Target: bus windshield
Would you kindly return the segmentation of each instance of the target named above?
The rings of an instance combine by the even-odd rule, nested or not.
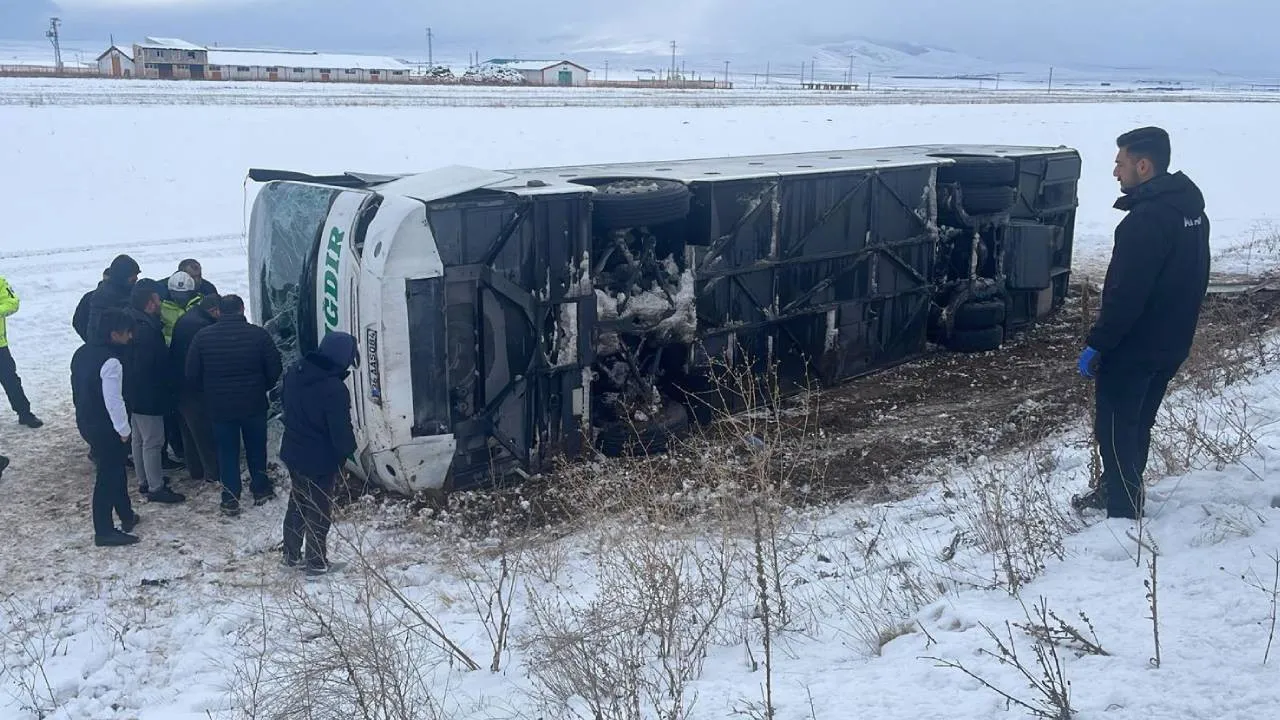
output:
[[[331,205],[342,189],[289,182],[271,182],[261,188],[253,206],[248,235],[251,303],[254,321],[270,332],[287,366],[315,347],[318,341],[316,335],[314,269],[322,233]]]

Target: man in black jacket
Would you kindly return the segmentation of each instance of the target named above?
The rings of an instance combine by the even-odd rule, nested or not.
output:
[[[1171,154],[1169,136],[1161,128],[1145,127],[1120,135],[1114,173],[1124,194],[1114,206],[1129,213],[1115,229],[1113,254],[1105,279],[1100,312],[1078,363],[1082,376],[1096,379],[1096,433],[1103,461],[1101,488],[1075,501],[1078,506],[1106,507],[1108,517],[1137,519],[1143,513],[1143,481],[1155,419],[1169,383],[1189,354],[1208,284],[1210,267],[1209,224],[1202,192],[1184,173],[1168,173]]]
[[[112,262],[106,272],[107,277],[101,281],[89,300],[88,316],[86,323],[85,336],[91,339],[101,338],[101,334],[98,327],[102,313],[108,309],[118,309],[126,312],[130,304],[130,295],[140,273],[140,267],[134,259],[127,255],[119,255]]]
[[[133,456],[140,493],[150,501],[171,504],[183,502],[186,497],[171,490],[164,474],[162,460],[165,443],[165,415],[177,405],[160,315],[161,300],[154,284],[139,282],[132,288],[129,314],[134,323],[133,341],[125,358],[123,392],[131,418]]]
[[[217,295],[218,293],[216,287],[209,281],[202,276],[202,266],[196,259],[188,258],[181,261],[178,267],[178,271],[187,273],[195,282],[195,293],[202,296]]]
[[[87,342],[88,338],[88,324],[90,308],[93,296],[96,290],[90,290],[84,294],[78,303],[76,308],[73,314],[72,323],[73,328],[82,341]],[[105,281],[109,278],[110,268],[103,270],[101,281]]]
[[[97,321],[100,335],[74,352],[71,364],[72,395],[78,431],[91,448],[96,466],[96,477],[92,498],[92,513],[96,546],[118,546],[138,543],[138,538],[130,533],[139,520],[130,503],[125,465],[125,449],[130,441],[129,420],[122,393],[123,369],[121,358],[132,339],[133,322],[125,312],[117,309],[106,309]],[[121,530],[115,527],[113,512],[120,518]]]
[[[175,324],[169,350],[171,373],[178,387],[178,407],[182,422],[183,443],[187,468],[192,479],[216,482],[220,481],[212,425],[205,410],[202,389],[199,385],[188,381],[185,375],[186,361],[194,338],[201,330],[214,324],[220,314],[219,307],[220,297],[216,294],[204,296],[197,306],[182,315]]]
[[[279,457],[289,470],[292,485],[289,504],[284,521],[283,563],[294,568],[303,561],[304,539],[306,569],[309,574],[323,574],[329,570],[326,541],[331,522],[331,501],[338,474],[345,460],[356,451],[356,442],[350,416],[350,398],[344,381],[351,366],[359,364],[355,337],[343,332],[329,332],[317,349],[290,367],[283,380],[281,395],[284,429]]]
[[[220,317],[217,323],[198,332],[187,354],[185,376],[203,390],[206,410],[212,423],[223,489],[221,510],[230,517],[240,513],[239,500],[242,488],[240,474],[240,443],[243,438],[255,506],[274,498],[274,491],[266,472],[268,392],[276,385],[282,372],[281,357],[268,331],[246,322],[243,302],[237,295],[225,295],[220,300]]]

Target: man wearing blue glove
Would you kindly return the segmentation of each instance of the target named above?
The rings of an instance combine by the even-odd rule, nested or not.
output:
[[[1100,487],[1075,500],[1077,507],[1105,508],[1109,517],[1137,519],[1143,513],[1143,475],[1147,463],[1152,427],[1170,381],[1189,355],[1208,282],[1210,265],[1209,224],[1202,192],[1184,173],[1168,173],[1171,154],[1169,135],[1158,127],[1143,127],[1119,136],[1114,174],[1124,195],[1113,206],[1128,213],[1115,230],[1113,252],[1104,283],[1100,312],[1077,364],[1080,374],[1096,381],[1095,431],[1102,456],[1103,474]]]

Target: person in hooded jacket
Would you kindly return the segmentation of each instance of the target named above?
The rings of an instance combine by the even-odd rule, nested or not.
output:
[[[73,328],[82,341],[88,342],[88,323],[90,308],[95,289],[85,293],[79,301],[73,314],[72,323]],[[101,281],[107,280],[110,273],[110,267],[103,270]]]
[[[283,526],[283,563],[292,568],[304,563],[308,574],[323,574],[330,569],[325,543],[331,523],[331,502],[338,475],[345,460],[356,451],[356,443],[350,415],[350,398],[344,381],[351,367],[358,366],[357,342],[351,334],[331,331],[323,339],[318,348],[291,366],[284,376],[281,393],[284,429],[279,456],[289,471],[292,488]]]
[[[169,364],[168,349],[164,341],[160,317],[160,301],[157,289],[153,284],[140,282],[133,287],[129,313],[135,328],[131,345],[124,359],[123,394],[131,417],[132,449],[140,493],[152,502],[173,504],[183,502],[186,497],[171,490],[162,464],[165,442],[164,416],[177,404]]]
[[[199,303],[176,321],[169,349],[170,370],[178,389],[178,409],[182,422],[183,445],[188,472],[193,480],[219,481],[216,446],[211,422],[205,408],[202,388],[199,384],[188,381],[185,375],[187,355],[197,334],[205,328],[214,325],[220,314],[219,308],[220,298],[217,294],[203,296]]]
[[[140,267],[134,259],[127,255],[122,254],[114,258],[107,270],[105,279],[101,281],[90,297],[84,336],[91,339],[97,339],[101,337],[99,325],[102,314],[106,309],[116,309],[127,312],[130,305],[131,292],[138,279]]]
[[[1081,375],[1095,380],[1095,429],[1104,467],[1100,487],[1075,500],[1076,507],[1106,508],[1108,517],[1137,519],[1143,513],[1143,480],[1155,418],[1170,382],[1189,355],[1210,276],[1210,225],[1202,192],[1184,172],[1169,173],[1171,150],[1168,132],[1156,127],[1142,127],[1119,136],[1114,174],[1124,193],[1114,206],[1128,213],[1115,230],[1113,253],[1104,282],[1100,312],[1077,364]]]

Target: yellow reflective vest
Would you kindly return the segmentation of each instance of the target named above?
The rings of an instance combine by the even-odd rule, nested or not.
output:
[[[8,347],[6,321],[9,316],[15,314],[19,309],[19,299],[5,278],[0,277],[0,348]]]

